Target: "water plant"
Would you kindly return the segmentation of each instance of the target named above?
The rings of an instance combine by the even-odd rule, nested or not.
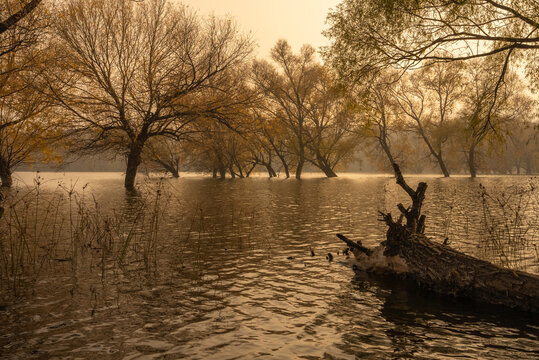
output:
[[[539,239],[539,199],[537,179],[532,177],[525,185],[514,185],[497,194],[490,191],[483,185],[479,185],[479,195],[481,202],[481,221],[482,229],[480,243],[488,258],[504,267],[516,269],[525,269],[533,263],[539,261],[536,245]]]
[[[104,211],[95,197],[86,195],[87,184],[77,191],[75,182],[68,186],[61,183],[52,191],[42,191],[43,181],[38,172],[32,186],[15,190],[9,193],[4,202],[6,209],[0,221],[0,301],[5,302],[19,297],[36,283],[45,267],[63,266],[70,263],[73,274],[83,270],[83,264],[99,262],[103,282],[105,277],[107,264],[112,264],[118,269],[126,265],[142,264],[141,268],[148,270],[156,270],[158,262],[158,239],[161,219],[166,209],[163,199],[164,186],[161,181],[155,186],[151,185],[136,194],[136,206],[129,204],[121,211]]]

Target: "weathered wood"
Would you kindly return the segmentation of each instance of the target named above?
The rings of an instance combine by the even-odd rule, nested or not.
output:
[[[337,237],[343,241],[348,245],[351,250],[356,249],[361,252],[368,256],[372,254],[372,250],[365,247],[361,244],[361,241],[354,242],[345,237],[344,235],[340,234],[336,234]]]
[[[539,276],[521,271],[502,268],[486,261],[478,259],[455,250],[445,245],[436,243],[421,234],[411,235],[396,229],[388,229],[388,239],[382,244],[384,255],[388,258],[399,258],[406,266],[394,272],[390,267],[383,269],[365,264],[361,268],[368,268],[405,277],[416,281],[419,285],[430,289],[440,294],[470,298],[478,301],[502,305],[521,310],[539,313]],[[359,262],[379,261],[379,259],[370,259],[376,252],[370,249],[370,254],[365,258],[366,252],[352,251]],[[345,239],[348,246],[352,241],[341,236],[341,240]]]

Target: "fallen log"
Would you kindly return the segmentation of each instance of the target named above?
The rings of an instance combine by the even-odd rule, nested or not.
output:
[[[486,261],[478,259],[455,250],[447,246],[432,241],[423,235],[415,235],[403,236],[396,234],[390,229],[388,233],[388,239],[375,249],[369,249],[370,255],[366,254],[362,249],[355,246],[349,246],[354,242],[339,234],[339,238],[345,241],[352,251],[356,260],[356,266],[363,271],[396,275],[413,280],[419,285],[429,289],[439,294],[469,298],[477,301],[507,306],[516,309],[539,313],[539,276],[521,271],[502,268]]]
[[[376,249],[370,249],[339,234],[336,235],[347,244],[357,261],[356,265],[358,269],[369,272],[392,274],[413,280],[421,286],[443,295],[468,298],[482,302],[507,306],[511,308],[532,312],[539,313],[539,276],[521,271],[503,268],[483,260],[478,259],[455,250],[446,245],[433,242],[424,235],[425,216],[421,214],[421,208],[427,186],[425,183],[420,183],[415,191],[407,185],[397,165],[393,164],[398,184],[408,193],[412,200],[412,208],[406,208],[400,203],[397,207],[402,212],[398,220],[394,220],[390,213],[380,213],[381,219],[388,227],[386,238]],[[402,223],[405,218],[407,223]]]

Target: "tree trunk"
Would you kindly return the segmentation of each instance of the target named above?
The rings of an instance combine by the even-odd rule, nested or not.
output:
[[[445,178],[446,177],[450,177],[450,175],[448,171],[442,156],[442,145],[440,145],[440,150],[437,152],[432,145],[430,141],[427,137],[419,120],[416,119],[418,126],[419,133],[427,146],[431,154],[437,161],[442,172]]]
[[[475,161],[475,145],[472,145],[469,150],[468,155],[468,164],[471,178],[476,178],[477,174],[476,166]]]
[[[225,179],[226,177],[226,168],[224,166],[220,166],[219,169],[220,179]]]
[[[287,179],[290,178],[290,174],[288,165],[283,159],[282,161],[283,167],[285,171],[285,175]]]
[[[303,168],[304,163],[304,159],[300,159],[300,160],[297,165],[295,177],[297,178],[295,179],[301,179],[302,168]]]
[[[289,166],[288,165],[284,157],[281,152],[277,149],[276,145],[271,141],[270,141],[275,153],[276,153],[280,160],[282,164],[285,171],[285,174],[287,179],[290,178]]]
[[[450,177],[450,174],[446,167],[445,163],[442,158],[441,154],[441,152],[437,158],[437,160],[439,164],[441,170],[445,178],[446,176],[446,178]]]
[[[12,174],[10,167],[4,159],[0,159],[0,173],[1,187],[5,187],[7,188],[12,187],[13,183]]]
[[[4,213],[4,209],[1,205],[1,203],[3,200],[3,196],[1,192],[0,193],[0,219],[1,219]]]
[[[135,188],[135,181],[137,173],[137,169],[141,162],[141,155],[143,146],[139,142],[135,142],[131,147],[128,157],[127,162],[127,166],[125,178],[124,185],[126,189],[131,190]]]
[[[178,167],[172,165],[164,162],[158,161],[156,162],[163,167],[166,171],[170,172],[173,177],[177,178],[181,177],[179,175]]]
[[[317,154],[317,161],[316,165],[319,169],[323,171],[325,175],[329,178],[333,177],[337,177],[337,175],[331,167],[320,154]]]
[[[275,171],[270,164],[266,164],[265,166],[266,166],[267,171],[270,178],[277,177],[277,175]]]
[[[285,158],[278,152],[277,151],[274,146],[274,150],[275,149],[277,155],[279,158],[283,166],[285,173],[285,175],[287,179],[290,178],[290,173],[288,164],[286,162]]]
[[[255,168],[257,164],[256,162],[254,163],[253,163],[251,167],[246,171],[246,177],[248,178],[252,172]]]
[[[237,167],[239,172],[238,176],[241,178],[244,178],[245,177],[243,171],[243,170],[240,163],[238,162],[236,162],[236,167]]]
[[[217,170],[216,168],[212,168],[212,178],[216,179],[217,177]]]
[[[328,178],[335,177],[337,177],[337,174],[333,171],[335,170],[331,169],[329,166],[323,170],[325,174]]]

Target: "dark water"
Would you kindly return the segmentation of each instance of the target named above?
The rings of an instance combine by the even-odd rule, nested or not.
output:
[[[162,186],[162,213],[159,219],[156,260],[149,271],[136,256],[120,267],[111,259],[102,261],[90,249],[80,255],[80,262],[75,272],[69,262],[52,262],[43,269],[36,284],[16,301],[0,307],[0,357],[9,359],[73,358],[158,359],[290,359],[387,359],[391,358],[416,359],[539,359],[539,318],[501,308],[433,296],[401,281],[354,274],[342,255],[335,254],[344,247],[333,234],[341,232],[372,247],[383,239],[385,228],[377,219],[377,210],[395,210],[395,204],[406,199],[390,178],[347,175],[336,179],[309,178],[302,181],[260,178],[219,181],[207,178],[189,177],[166,181]],[[412,183],[427,179],[429,186],[426,202],[427,233],[441,242],[447,236],[453,247],[479,257],[498,257],[481,241],[481,209],[478,194],[480,181],[495,193],[507,192],[515,184],[525,185],[530,178],[520,177],[457,178],[443,179],[433,178],[411,178]],[[137,212],[137,195],[125,193],[119,174],[80,174],[65,179],[53,174],[41,174],[46,179],[58,179],[79,189],[89,183],[84,192],[108,211],[117,211],[127,217]],[[533,245],[519,253],[519,267],[539,274],[539,266],[533,247],[538,229],[535,222],[528,231]],[[537,220],[538,204],[527,205],[528,218]],[[43,185],[43,192],[52,192],[58,181],[52,180]],[[31,183],[32,174],[18,174],[22,180]],[[336,256],[332,263],[324,259],[329,251]],[[146,187],[155,187],[157,180],[147,180]]]

